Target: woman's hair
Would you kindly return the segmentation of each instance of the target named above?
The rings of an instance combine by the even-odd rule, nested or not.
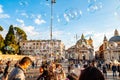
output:
[[[90,66],[88,67],[82,71],[81,72],[81,76],[80,74],[79,80],[105,80],[104,76],[100,70],[95,67],[92,67]]]
[[[60,64],[56,64],[56,67],[57,69],[60,65],[62,68],[62,65]]]

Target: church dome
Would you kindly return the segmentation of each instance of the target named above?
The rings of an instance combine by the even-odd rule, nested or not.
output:
[[[110,42],[120,42],[120,36],[114,36],[110,38],[109,41]]]

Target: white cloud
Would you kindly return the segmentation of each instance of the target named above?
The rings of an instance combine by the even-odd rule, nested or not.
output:
[[[7,14],[0,14],[0,18],[9,18],[11,17]]]
[[[4,12],[2,8],[2,5],[0,5],[0,18],[9,18],[11,17],[7,14],[3,13]]]
[[[46,23],[46,21],[42,19],[41,20],[41,15],[38,15],[36,19],[35,18],[34,22],[39,25],[45,23]]]
[[[35,30],[34,26],[26,26],[22,27],[23,29],[23,31],[24,29],[27,34],[28,35],[30,35],[27,37],[31,38],[29,37],[34,38],[36,38],[34,37],[39,35],[40,34],[36,31]]]
[[[118,13],[116,12],[113,13],[115,14],[113,15],[118,16]]]
[[[1,34],[4,39],[6,35],[8,31],[9,30],[4,29],[3,31],[0,31],[0,35]]]
[[[0,13],[3,13],[2,5],[0,5]]]
[[[30,17],[26,14],[28,13],[21,13],[21,15],[26,17],[26,18]]]
[[[34,22],[39,25],[43,23],[46,23],[46,21],[42,20],[38,18],[39,19],[35,19]]]
[[[53,31],[53,38],[58,39],[60,39],[63,35],[63,31],[57,30],[55,31]]]
[[[19,22],[21,27],[24,27],[25,25],[23,20],[21,19],[16,19],[17,22]]]
[[[22,28],[26,33],[28,37],[28,39],[33,39],[33,40],[38,38],[40,35],[40,33],[36,31],[34,26],[27,26],[24,24],[24,20],[18,19],[15,20],[17,21],[21,24],[19,25],[15,25],[17,26],[21,26],[21,30]]]
[[[114,30],[113,32],[109,31],[100,33],[96,32],[98,33],[93,33],[92,40],[93,38],[93,43],[95,50],[98,50],[100,46],[101,45],[102,45],[104,37],[105,36],[106,36],[108,41],[109,41],[109,39],[113,36]],[[110,34],[110,32],[111,32],[111,33]]]
[[[16,19],[16,21],[22,24],[24,24],[24,21],[20,19]]]

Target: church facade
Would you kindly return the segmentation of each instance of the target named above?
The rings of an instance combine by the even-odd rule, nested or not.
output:
[[[81,60],[92,60],[94,57],[94,52],[93,39],[92,41],[91,36],[88,40],[86,39],[85,38],[83,34],[82,34],[80,39],[78,40],[74,46],[70,47],[67,51],[68,54],[70,54],[69,58],[70,57],[74,56],[73,57],[73,58]]]
[[[108,41],[106,36],[104,36],[103,44],[100,46],[99,50],[99,53],[103,55],[103,59],[107,61],[114,61],[115,60],[120,61],[120,36],[118,31],[117,28],[114,32],[114,36],[112,36]]]

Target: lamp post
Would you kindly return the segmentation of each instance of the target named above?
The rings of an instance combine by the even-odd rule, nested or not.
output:
[[[51,0],[51,15],[50,28],[50,38],[52,41],[52,35],[53,37],[52,32],[53,20],[53,4],[56,3],[56,0]],[[45,0],[47,1],[49,0]]]
[[[76,33],[75,37],[76,41],[75,47],[75,51],[77,55],[76,59],[77,61],[78,64],[79,62],[79,53],[77,53],[77,49],[78,51],[77,46],[77,41],[78,37]]]
[[[51,13],[50,18],[51,16],[50,23],[50,43],[53,43],[52,42],[52,38],[53,34],[52,33],[53,21],[53,4],[56,3],[56,0],[51,0],[50,4],[51,2]],[[51,45],[50,52],[50,58],[52,55],[53,50],[51,49],[53,49],[53,45],[51,44],[49,45]],[[49,0],[45,0],[47,1]]]

